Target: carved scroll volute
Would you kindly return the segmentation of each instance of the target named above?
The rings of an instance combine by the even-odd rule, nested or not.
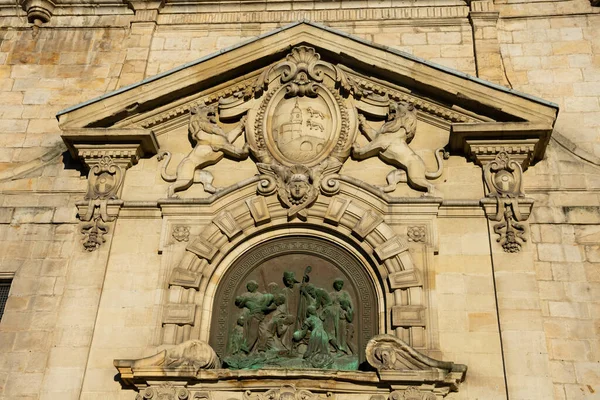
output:
[[[490,220],[500,222],[494,225],[494,231],[498,236],[497,241],[502,247],[505,252],[515,253],[520,251],[523,243],[527,241],[525,237],[526,230],[525,226],[519,222],[526,220],[529,215],[528,211],[525,215],[521,212],[521,204],[525,196],[523,188],[522,169],[521,164],[512,159],[507,152],[502,151],[491,161],[484,166],[484,180],[489,192],[488,197],[496,199],[496,213],[488,216]]]
[[[458,391],[458,387],[465,380],[467,369],[466,365],[445,361],[440,361],[429,357],[417,351],[400,339],[390,335],[379,335],[372,338],[366,346],[366,357],[369,364],[377,370],[378,375],[382,382],[389,382],[392,388],[405,384],[407,375],[414,382],[423,382],[420,387],[409,387],[402,390],[392,391],[387,400],[432,400],[446,395],[451,391]]]

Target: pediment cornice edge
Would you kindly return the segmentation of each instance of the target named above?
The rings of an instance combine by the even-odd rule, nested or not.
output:
[[[387,47],[376,45],[356,37],[314,24],[302,22],[247,42],[205,57],[168,72],[63,111],[57,114],[62,127],[100,126],[104,123],[113,124],[158,101],[170,101],[173,97],[190,94],[191,89],[214,84],[216,76],[224,76],[222,67],[226,64],[240,75],[250,73],[271,63],[291,47],[300,44],[307,44],[332,57],[363,68],[370,68],[369,72],[377,75],[377,71],[384,71],[387,78],[392,81],[405,82],[409,81],[425,90],[431,90],[443,97],[452,99],[463,108],[479,107],[484,110],[512,115],[518,120],[554,123],[557,107],[551,103],[545,102],[443,67]]]

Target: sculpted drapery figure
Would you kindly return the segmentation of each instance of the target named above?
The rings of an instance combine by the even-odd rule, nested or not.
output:
[[[317,314],[317,311],[314,305],[310,305],[307,309],[307,316],[300,330],[294,332],[294,340],[299,341],[307,336],[310,331],[307,347],[303,355],[303,358],[309,360],[311,366],[318,368],[325,368],[329,366],[333,363],[333,359],[330,353],[329,346],[329,337],[323,326],[323,322]]]
[[[264,351],[266,347],[268,327],[265,321],[266,315],[277,308],[274,295],[267,293],[262,293],[258,291],[258,283],[252,280],[247,283],[246,287],[248,291],[235,299],[236,306],[243,309],[242,315],[245,321],[244,328],[244,335],[249,351],[252,352]]]
[[[351,337],[349,341],[348,338],[352,335],[353,329],[352,324],[354,316],[354,308],[349,293],[343,289],[344,282],[342,278],[337,278],[333,284],[334,291],[329,294],[330,302],[323,310],[324,325],[333,346],[348,354],[354,353]]]

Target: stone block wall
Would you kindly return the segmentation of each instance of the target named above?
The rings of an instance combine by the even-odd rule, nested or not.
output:
[[[91,256],[81,250],[75,203],[85,195],[86,181],[79,167],[61,147],[56,112],[262,34],[304,17],[368,40],[558,103],[561,109],[545,160],[525,171],[525,191],[536,200],[525,247],[519,255],[503,254],[482,218],[462,224],[440,220],[440,247],[436,262],[440,341],[445,358],[469,364],[468,387],[453,398],[505,398],[507,392],[511,400],[540,398],[571,399],[595,398],[600,391],[600,227],[600,12],[584,0],[571,1],[481,4],[480,8],[452,2],[429,2],[419,11],[409,11],[397,1],[268,2],[222,9],[213,18],[200,4],[150,15],[116,6],[104,15],[57,16],[36,31],[27,23],[23,13],[3,8],[0,20],[0,273],[14,274],[13,286],[0,327],[0,399],[134,399],[134,393],[121,391],[113,379],[112,357],[140,357],[152,353],[157,342],[150,332],[157,325],[158,289],[152,283],[162,272],[156,249],[160,235],[160,220],[120,220],[102,249]],[[144,200],[138,188],[154,191],[151,171],[157,167],[156,159],[144,160],[128,173],[123,199]],[[94,330],[97,324],[105,326],[107,318],[119,322],[110,330]],[[479,190],[468,173],[464,183],[473,194]],[[455,241],[465,231],[476,232],[474,240]],[[467,162],[451,160],[460,175]],[[466,360],[461,355],[461,347],[472,350]],[[118,304],[127,298],[125,309]]]

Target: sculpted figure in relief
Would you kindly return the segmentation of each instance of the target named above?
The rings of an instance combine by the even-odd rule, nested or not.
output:
[[[214,193],[218,190],[212,184],[214,178],[210,172],[200,169],[218,162],[226,155],[231,158],[241,160],[247,158],[249,151],[246,142],[241,148],[232,144],[245,130],[246,116],[242,117],[238,126],[226,134],[216,121],[217,105],[203,105],[192,110],[189,127],[190,133],[196,144],[190,153],[179,163],[175,175],[168,174],[166,170],[172,155],[167,150],[159,155],[159,161],[165,158],[167,159],[160,174],[164,180],[172,183],[168,190],[168,197],[177,197],[175,192],[187,189],[195,182],[202,183],[206,192]]]
[[[424,161],[408,145],[416,135],[417,117],[413,106],[391,101],[387,121],[377,130],[372,128],[367,122],[365,116],[359,115],[359,128],[364,135],[371,140],[369,144],[361,147],[356,142],[352,148],[352,155],[358,159],[365,159],[377,155],[385,162],[398,168],[387,176],[388,186],[383,187],[384,192],[390,192],[395,190],[397,183],[402,180],[405,169],[409,183],[418,189],[427,191],[426,195],[434,195],[438,194],[433,184],[429,183],[427,179],[435,179],[441,176],[443,169],[443,163],[442,159],[443,149],[437,149],[435,153],[438,164],[438,170],[434,172],[427,172]]]
[[[256,369],[265,367],[296,368],[320,368],[350,370],[356,370],[358,366],[353,327],[354,311],[349,293],[343,289],[344,281],[340,277],[333,282],[334,292],[328,291],[309,282],[312,268],[307,266],[301,282],[296,281],[294,271],[285,271],[283,275],[284,288],[280,288],[278,283],[270,282],[266,287],[266,292],[260,292],[257,281],[249,280],[246,285],[247,292],[242,293],[235,298],[235,305],[240,310],[237,319],[229,331],[227,350],[224,360],[225,366],[234,369]]]

